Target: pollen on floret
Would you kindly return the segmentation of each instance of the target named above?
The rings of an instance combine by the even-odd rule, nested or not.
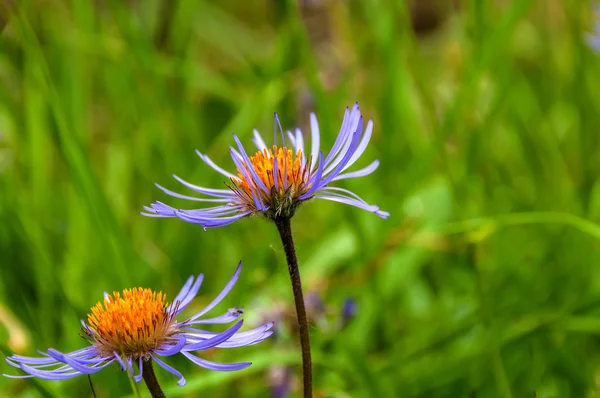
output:
[[[173,315],[168,310],[168,303],[165,295],[161,292],[155,292],[150,289],[134,288],[125,290],[121,293],[115,292],[111,295],[106,295],[103,302],[99,302],[93,307],[87,318],[89,327],[83,330],[101,352],[109,353],[132,354],[136,357],[144,357],[170,338],[177,331],[173,326]]]
[[[310,187],[309,181],[310,175],[310,162],[305,162],[303,153],[300,149],[295,153],[290,149],[273,146],[273,149],[264,149],[249,157],[250,162],[260,180],[267,188],[269,192],[258,189],[258,182],[254,181],[248,170],[248,165],[243,163],[246,170],[238,170],[238,175],[231,180],[236,185],[234,189],[243,200],[252,208],[254,204],[252,191],[259,193],[264,203],[271,208],[273,217],[295,210],[299,196],[306,192]]]

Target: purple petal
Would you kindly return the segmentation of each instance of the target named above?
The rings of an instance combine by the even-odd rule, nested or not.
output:
[[[269,337],[272,333],[273,322],[254,329],[242,332],[239,332],[234,335],[227,341],[216,346],[218,348],[230,348],[250,345],[255,344]],[[196,329],[190,328],[186,335],[188,341],[195,342],[202,341],[213,337],[217,335],[217,333],[204,331]]]
[[[177,384],[181,387],[185,385],[186,381],[182,374],[178,371],[164,362],[159,359],[154,355],[150,354],[151,358],[160,366],[177,377],[179,377]]]
[[[266,145],[259,132],[255,129],[253,131],[254,138],[253,136],[253,141],[259,150],[259,151],[263,152],[266,148],[267,149]]]
[[[296,144],[295,146],[296,152],[301,151],[303,155],[302,160],[302,165],[304,165],[306,160],[306,155],[304,149],[304,142],[303,135],[300,129],[296,127],[295,134],[296,134],[295,139]]]
[[[277,153],[275,153],[274,156],[275,157],[273,161],[273,175],[274,185],[275,191],[279,192],[279,172],[278,167]]]
[[[256,192],[260,189],[256,187],[256,182],[251,178],[250,169],[256,174],[253,165],[249,163],[244,164],[242,159],[237,159],[234,155],[235,150],[232,148],[230,148],[230,153],[233,161],[236,166],[248,184],[256,208],[261,211],[264,209],[264,206],[260,192]]]
[[[150,206],[144,206],[143,208],[150,213],[153,213],[160,216],[167,217],[174,217],[175,215],[176,209],[161,202],[157,201],[158,202],[151,203]]]
[[[140,212],[139,214],[146,217],[155,218],[170,218],[174,216],[171,216],[154,213],[152,210],[147,210],[149,209],[145,206],[143,208],[149,212]]]
[[[181,302],[187,295],[193,283],[194,283],[195,278],[193,275],[188,278],[186,282],[177,295],[173,300],[170,306],[168,311],[170,312],[172,307],[173,307],[176,302]],[[203,278],[203,274],[199,274],[198,279],[202,280]]]
[[[230,154],[233,154],[232,157],[235,162],[236,158],[238,160],[243,161],[243,158],[239,152],[232,147],[230,147]]]
[[[182,352],[204,350],[208,348],[211,348],[226,341],[238,331],[241,327],[243,323],[242,319],[222,333],[218,334],[212,338],[186,345]]]
[[[292,144],[293,148],[297,149],[296,137],[295,136],[291,131],[287,131],[288,137],[289,139]]]
[[[43,358],[25,357],[25,356],[14,355],[6,358],[5,359],[8,363],[14,366],[19,367],[19,363],[25,363],[31,365],[56,365],[56,360],[52,358],[47,357]]]
[[[359,145],[346,165],[341,171],[344,171],[355,163],[365,151],[370,141],[372,135],[373,125],[373,121],[369,120],[363,136],[359,144]]]
[[[203,226],[205,230],[209,228],[213,228],[225,226],[230,224],[253,213],[253,211],[248,211],[244,213],[241,213],[237,218],[225,219],[216,219],[209,222],[204,223]]]
[[[191,302],[197,294],[199,290],[203,280],[203,275],[201,274],[196,280],[196,281],[186,294],[181,300],[177,310],[175,314],[178,314],[184,310]]]
[[[340,195],[328,194],[330,195],[316,195],[315,198],[318,198],[337,202],[351,205],[376,214],[385,219],[390,214],[385,212],[381,212],[377,206],[373,205],[369,205],[360,201]]]
[[[127,358],[127,362],[128,368],[127,373],[129,376],[133,376],[134,375],[133,364],[133,360],[132,355],[128,355]]]
[[[360,117],[360,111],[356,102],[348,116],[347,110],[344,116],[341,127],[336,140],[330,152],[326,158],[325,162],[326,168],[329,164],[338,154],[343,145],[350,136],[356,131],[355,126],[357,124]]]
[[[231,197],[232,193],[229,189],[225,190],[226,189],[216,189],[201,187],[190,183],[173,174],[173,178],[174,178],[183,185],[197,192],[205,194],[210,196],[223,197]]]
[[[362,129],[363,120],[362,122],[362,115],[359,120],[357,129],[352,136],[351,143],[350,147],[334,169],[319,183],[319,187],[323,187],[327,185],[330,181],[338,175],[341,170],[347,163],[359,142],[358,138],[360,138],[360,132]]]
[[[188,222],[202,225],[205,228],[224,226],[232,223],[252,213],[252,211],[243,212],[231,217],[200,217],[191,215],[186,211],[180,210],[176,212],[176,216],[181,219]]]
[[[585,38],[587,42],[596,52],[600,52],[600,37],[598,36],[598,32],[597,32],[593,34],[587,34],[586,33]]]
[[[218,371],[233,371],[240,370],[246,368],[251,365],[251,362],[245,362],[226,364],[214,362],[202,359],[191,354],[187,352],[182,352],[183,355],[196,364],[205,368]]]
[[[284,147],[285,147],[285,138],[283,129],[279,118],[277,113],[275,113],[274,116],[274,121],[279,128],[281,135],[281,146]],[[277,141],[276,140],[276,130],[275,133],[274,143],[276,146]]]
[[[287,148],[285,145],[283,148],[283,164],[284,168],[283,173],[283,190],[286,191],[287,191],[288,187],[288,183],[287,178],[288,175],[287,170],[287,163],[288,163],[286,159],[287,153]]]
[[[220,198],[216,199],[200,198],[194,197],[180,194],[163,187],[157,183],[154,185],[168,195],[174,197],[187,200],[203,202],[228,202],[231,200],[228,198]]]
[[[339,175],[332,179],[332,181],[335,181],[343,179],[356,178],[363,177],[372,173],[377,169],[379,165],[379,162],[380,161],[376,160],[366,167],[362,169],[352,172],[340,174]]]
[[[69,372],[42,371],[26,365],[21,363],[21,369],[27,373],[33,376],[44,379],[51,380],[63,380],[75,377],[81,375],[82,373],[77,371]]]
[[[201,311],[189,319],[192,321],[196,319],[205,314],[217,305],[231,290],[237,281],[242,267],[242,262],[240,261],[234,274],[231,279],[217,297]]]
[[[313,171],[315,167],[320,151],[320,133],[317,119],[315,114],[311,112],[310,116],[311,132],[311,163],[310,170]],[[346,113],[349,111],[346,107]]]
[[[31,374],[25,375],[18,375],[0,374],[4,377],[12,379],[22,379],[36,377],[32,375]]]
[[[174,345],[170,346],[162,347],[161,349],[155,350],[154,349],[154,353],[159,355],[162,356],[169,356],[174,355],[180,352],[185,345],[186,343],[186,338],[182,335],[176,336],[177,340],[177,341]]]
[[[50,357],[55,359],[55,360],[60,362],[65,363],[73,367],[77,370],[82,371],[73,366],[65,359],[74,360],[80,365],[91,364],[95,364],[103,361],[105,358],[96,357],[92,359],[88,359],[73,357],[73,354],[64,354],[50,347],[47,352]]]
[[[216,346],[218,348],[234,348],[253,345],[261,342],[272,335],[274,331],[273,330],[269,330],[258,334],[249,336],[243,339],[232,339]]]
[[[206,208],[199,209],[185,210],[190,216],[207,217],[224,216],[237,214],[241,211],[242,205],[237,205],[228,204],[226,205],[222,205]]]
[[[117,360],[120,365],[122,370],[125,371],[127,371],[127,366],[126,364],[121,357],[116,351],[113,351],[113,357]]]
[[[231,322],[239,317],[243,312],[243,308],[240,312],[239,310],[234,311],[230,311],[220,316],[212,318],[197,320],[190,322],[184,322],[188,325],[201,324],[222,324]]]
[[[387,219],[390,215],[392,213],[380,210],[379,210],[374,212],[375,214],[384,219]]]
[[[259,177],[243,146],[237,136],[234,133],[233,136],[239,150],[244,162],[254,181],[260,189],[262,189],[264,193],[270,193],[270,191],[262,181]]]
[[[140,357],[138,361],[139,372],[138,374],[133,376],[134,380],[138,383],[142,380],[143,376],[143,357]]]
[[[337,156],[328,163],[327,160],[325,161],[326,165],[323,175],[328,175],[344,158],[349,159],[345,156],[350,152],[354,153],[354,150],[349,150],[354,142],[355,136],[357,131],[359,135],[362,134],[362,129],[359,133],[353,123],[353,124],[348,131],[354,133],[350,134],[346,134],[343,144],[337,152]]]
[[[299,196],[299,200],[304,200],[311,197],[319,188],[324,166],[322,153],[319,153],[319,159],[318,163],[319,165],[315,174],[309,179],[308,184],[312,184],[309,190],[303,194]]]
[[[241,206],[238,206],[229,204],[200,209],[186,210],[177,209],[167,205],[157,200],[156,202],[151,204],[150,207],[144,206],[144,209],[149,212],[158,214],[159,216],[166,217],[177,217],[177,212],[184,211],[188,216],[200,218],[206,217],[211,218],[228,215],[233,215],[240,212]]]
[[[6,359],[7,363],[13,366],[21,369],[33,376],[53,380],[58,380],[70,378],[83,374],[88,374],[97,372],[112,363],[114,359],[99,356],[95,347],[88,347],[66,354],[61,353],[53,349],[49,349],[46,353],[42,353],[43,358],[37,358],[14,355]],[[7,375],[7,377],[16,378],[25,378],[29,376],[17,376]],[[93,366],[85,366],[90,364]]]
[[[207,155],[203,154],[196,149],[197,154],[205,163],[216,171],[228,178],[232,178],[236,176],[235,175],[229,172],[228,172],[214,163]]]

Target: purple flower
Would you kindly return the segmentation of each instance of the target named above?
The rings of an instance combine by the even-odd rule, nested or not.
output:
[[[351,319],[354,318],[358,310],[357,302],[352,298],[347,298],[344,302],[342,306],[340,321],[341,325],[341,329],[347,326]]]
[[[379,164],[378,160],[359,170],[351,172],[346,171],[358,160],[368,146],[373,131],[373,122],[369,120],[363,133],[363,118],[356,103],[352,110],[346,109],[339,133],[331,151],[324,159],[320,148],[320,134],[316,116],[312,113],[310,117],[312,140],[311,154],[306,156],[303,133],[298,129],[286,132],[293,150],[287,146],[277,114],[274,121],[281,131],[282,147],[277,146],[277,132],[275,128],[273,148],[269,150],[260,134],[255,129],[253,139],[258,151],[249,156],[238,138],[234,134],[235,148],[230,146],[230,154],[238,174],[231,173],[218,166],[206,155],[197,151],[198,155],[205,163],[228,179],[227,189],[206,188],[192,184],[174,175],[175,179],[188,188],[203,195],[203,197],[192,197],[171,191],[157,184],[158,188],[170,196],[194,201],[216,203],[213,207],[190,210],[177,209],[158,201],[144,208],[143,215],[154,217],[177,217],[185,221],[201,225],[205,228],[225,226],[249,215],[258,214],[270,219],[293,216],[299,205],[313,197],[352,205],[387,219],[389,212],[381,211],[377,205],[370,205],[353,192],[342,188],[329,186],[335,181],[366,176],[376,170]]]
[[[593,32],[587,34],[586,39],[588,43],[596,52],[600,52],[600,5],[596,5],[593,9]]]
[[[275,366],[270,369],[268,377],[271,391],[271,398],[287,398],[290,394],[290,388],[292,380],[292,373],[290,367],[284,366]]]
[[[326,310],[325,305],[320,297],[319,293],[313,291],[308,294],[305,299],[305,304],[309,318],[317,319],[322,318],[325,314]]]
[[[126,289],[121,293],[115,292],[111,295],[105,293],[103,302],[97,303],[91,310],[86,323],[82,320],[82,332],[91,345],[68,354],[50,348],[38,358],[13,355],[5,359],[9,364],[28,373],[22,376],[2,375],[11,378],[37,377],[52,380],[62,380],[85,374],[94,374],[114,362],[137,381],[141,381],[144,362],[150,359],[179,378],[178,385],[183,386],[186,382],[182,374],[158,358],[182,354],[195,364],[208,369],[220,371],[231,371],[243,369],[249,366],[250,362],[223,364],[199,358],[192,353],[214,347],[229,348],[252,345],[261,342],[272,334],[273,322],[245,332],[239,332],[242,319],[220,334],[197,329],[196,325],[229,323],[235,320],[243,313],[243,309],[231,309],[219,317],[202,319],[204,315],[219,303],[235,285],[241,270],[241,261],[232,278],[218,296],[201,311],[181,323],[175,319],[194,299],[204,278],[202,274],[195,278],[191,276],[170,305],[163,293],[141,288]],[[135,376],[133,363],[138,363],[139,371]]]

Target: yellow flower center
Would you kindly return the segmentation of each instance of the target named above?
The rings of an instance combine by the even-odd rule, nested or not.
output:
[[[310,176],[310,171],[308,163],[302,164],[303,154],[299,149],[294,158],[293,150],[281,148],[274,146],[272,150],[265,149],[248,158],[259,178],[270,192],[266,193],[258,187],[256,182],[252,180],[252,176],[247,169],[243,172],[238,169],[238,177],[232,179],[237,186],[236,191],[250,207],[254,206],[252,191],[259,192],[264,203],[269,206],[274,207],[273,211],[280,213],[287,206],[293,206],[300,195],[307,191],[310,187],[307,183]],[[277,174],[275,174],[275,166],[277,162]],[[249,181],[246,176],[251,177]]]
[[[91,312],[87,318],[89,327],[94,333],[84,329],[84,331],[102,353],[111,355],[114,351],[120,354],[132,354],[136,357],[146,356],[153,350],[158,348],[177,331],[173,326],[173,315],[167,311],[168,304],[165,295],[161,292],[154,292],[150,289],[134,288],[124,290],[122,294],[115,292],[91,308]]]

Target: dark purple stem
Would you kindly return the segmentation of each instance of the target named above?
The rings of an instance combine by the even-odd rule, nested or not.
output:
[[[153,398],[166,398],[166,397],[158,382],[153,368],[153,364],[151,359],[147,359],[149,360],[144,360],[143,365],[143,369],[142,373],[145,383]]]
[[[311,355],[308,324],[300,276],[296,254],[292,235],[290,218],[285,217],[274,220],[281,238],[286,256],[293,291],[300,337],[302,355],[304,398],[312,398],[312,372]]]

